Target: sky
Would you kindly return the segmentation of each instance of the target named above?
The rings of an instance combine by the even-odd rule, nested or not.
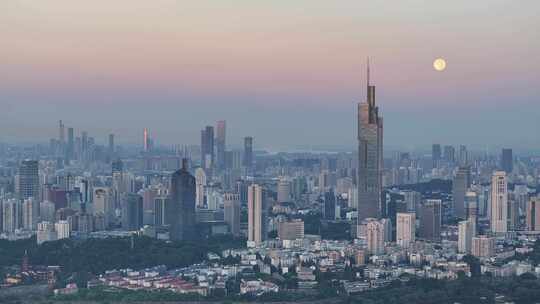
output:
[[[202,127],[223,119],[227,121],[228,142],[230,146],[240,145],[243,136],[254,136],[255,147],[282,150],[330,147],[352,149],[356,144],[356,104],[365,99],[366,57],[370,56],[372,81],[377,87],[377,101],[385,122],[384,146],[411,150],[428,147],[433,143],[464,144],[480,149],[507,147],[540,151],[540,0],[373,1],[283,0],[264,1],[242,0],[215,1],[205,0],[99,0],[85,1],[63,0],[0,0],[0,141],[11,142],[45,141],[57,135],[57,121],[61,119],[78,133],[84,129],[104,144],[108,133],[114,133],[119,143],[142,143],[142,131],[146,126],[159,144],[198,144]],[[442,72],[434,71],[432,63],[439,56],[447,61],[447,69]]]

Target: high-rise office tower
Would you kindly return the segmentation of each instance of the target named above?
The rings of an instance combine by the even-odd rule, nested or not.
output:
[[[170,203],[171,202],[169,197],[165,196],[159,196],[161,197],[156,197],[154,200],[154,225],[157,226],[164,226],[168,224],[167,221],[167,213]]]
[[[255,184],[248,186],[248,242],[252,245],[258,246],[266,239],[267,233],[266,204],[266,200],[264,190],[260,185]]]
[[[371,254],[377,255],[384,253],[384,249],[385,237],[386,233],[385,228],[386,228],[384,223],[376,219],[372,218],[365,219],[367,222],[365,236],[366,234],[367,251]]]
[[[446,162],[453,163],[455,162],[455,148],[452,146],[446,145],[448,146],[444,146],[443,155],[443,157]]]
[[[19,195],[21,199],[27,199],[31,197],[37,200],[40,200],[39,175],[38,160],[25,160],[21,162],[19,167],[18,178],[18,187]]]
[[[143,151],[146,152],[150,152],[150,137],[149,132],[147,128],[144,128],[143,133]]]
[[[40,202],[39,206],[40,212],[40,221],[45,221],[54,222],[55,218],[55,204],[51,202],[46,200],[41,202]]]
[[[472,234],[474,237],[477,233],[478,225],[478,197],[476,192],[472,191],[467,191],[466,196],[465,194],[466,215],[466,219],[471,222],[472,228],[473,233]]]
[[[129,193],[123,198],[122,211],[122,227],[126,230],[132,231],[137,230],[141,228],[143,224],[143,198],[138,194],[133,193]]]
[[[206,126],[205,129],[201,130],[201,166],[205,169],[211,169],[214,165],[214,128],[211,126]]]
[[[323,218],[326,220],[335,220],[336,216],[336,196],[332,189],[330,189],[330,190],[324,193],[323,210]]]
[[[472,249],[472,238],[474,237],[473,230],[473,226],[471,221],[470,220],[466,220],[464,221],[460,221],[458,225],[458,251],[461,253],[471,253]]]
[[[375,101],[375,86],[370,84],[369,76],[370,77],[369,63],[368,61],[367,74],[367,101],[358,103],[358,168],[357,172],[358,176],[357,184],[358,188],[358,219],[361,220],[367,218],[376,218],[380,216],[380,209],[382,190],[383,148],[383,119],[379,114],[379,110]]]
[[[440,144],[433,144],[432,147],[432,158],[433,168],[437,168],[441,159],[442,153]]]
[[[411,243],[415,241],[415,230],[416,224],[415,213],[397,213],[396,220],[396,240],[397,244],[403,247],[408,247]]]
[[[108,141],[108,153],[109,159],[113,160],[112,159],[112,158],[114,155],[115,151],[114,134],[109,134]]]
[[[506,173],[503,171],[497,171],[492,174],[491,189],[491,215],[490,219],[491,223],[491,231],[494,233],[507,233],[508,207],[508,199],[507,182]]]
[[[71,126],[69,129],[68,127],[68,131],[67,150],[66,152],[68,160],[69,159],[73,159],[75,155],[74,156],[75,152],[74,135],[74,130]]]
[[[468,166],[469,160],[469,158],[467,148],[465,145],[460,145],[459,152],[459,165],[462,166]]]
[[[28,230],[33,231],[37,228],[37,224],[39,221],[39,201],[33,198],[25,199],[22,205],[23,227]]]
[[[464,219],[466,215],[465,206],[465,195],[471,185],[470,168],[467,166],[464,167],[459,167],[459,168],[453,181],[452,192],[454,212],[454,216]]]
[[[231,233],[237,238],[240,234],[240,223],[241,209],[240,198],[238,194],[234,193],[224,193],[224,218],[225,222],[229,225]]]
[[[512,198],[507,201],[508,210],[507,211],[508,217],[507,226],[507,230],[512,231],[518,230],[520,225],[519,226],[520,220],[520,213],[518,203],[514,198],[512,195]]]
[[[64,147],[65,143],[65,126],[62,121],[61,119],[59,122],[59,140],[60,148],[62,149]]]
[[[531,197],[527,203],[526,214],[526,222],[527,230],[530,231],[540,231],[540,197]]]
[[[442,217],[442,201],[439,199],[429,199],[424,202],[421,208],[421,214],[420,229],[419,233],[420,237],[424,239],[429,240],[436,242],[440,241],[440,236]]]
[[[244,140],[244,145],[243,162],[243,166],[249,169],[253,168],[253,137],[245,137]]]
[[[217,162],[216,163],[218,168],[222,170],[225,169],[226,161],[225,163],[226,145],[226,122],[225,120],[221,120],[217,122],[216,129],[217,132],[216,137]]]
[[[114,199],[113,194],[110,188],[106,187],[94,187],[93,190],[93,211],[94,215],[103,215],[105,222],[105,226],[108,226],[114,222],[114,216],[115,218],[114,209]]]
[[[501,163],[501,169],[507,173],[508,174],[510,174],[513,170],[513,154],[512,149],[504,148],[503,150],[502,148]]]
[[[205,188],[207,184],[207,180],[205,171],[201,168],[197,168],[195,171],[196,187],[196,206],[199,208],[203,208],[205,204]]]
[[[15,232],[15,230],[20,228],[22,223],[22,215],[21,204],[20,200],[16,199],[6,199],[2,201],[3,232],[7,233],[11,233]]]
[[[196,182],[195,177],[190,174],[187,167],[187,159],[183,159],[181,169],[172,174],[170,189],[170,198],[171,202],[167,212],[167,222],[170,226],[170,236],[171,240],[192,240],[196,238],[195,219]]]
[[[290,202],[291,192],[291,183],[287,180],[282,179],[278,182],[277,187],[277,202],[280,203],[285,203]]]

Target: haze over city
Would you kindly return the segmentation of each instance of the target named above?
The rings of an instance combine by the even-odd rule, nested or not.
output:
[[[427,149],[432,142],[464,143],[477,150],[496,149],[507,145],[525,151],[538,149],[538,136],[540,105],[540,42],[538,36],[540,4],[536,1],[455,1],[444,3],[429,1],[401,1],[388,6],[385,2],[340,1],[339,5],[325,1],[275,1],[267,2],[239,1],[137,1],[62,1],[1,1],[0,8],[2,46],[0,50],[0,141],[38,142],[56,133],[55,121],[59,119],[95,134],[97,142],[105,142],[108,132],[116,133],[118,142],[139,144],[143,126],[149,128],[158,144],[198,143],[199,124],[226,118],[233,145],[241,146],[240,137],[247,133],[257,137],[257,147],[276,151],[315,148],[352,149],[355,141],[355,105],[365,97],[365,63],[368,56],[372,59],[372,78],[379,88],[377,101],[385,116],[385,145],[392,148]],[[448,66],[443,72],[434,71],[432,61],[439,57],[445,58]]]

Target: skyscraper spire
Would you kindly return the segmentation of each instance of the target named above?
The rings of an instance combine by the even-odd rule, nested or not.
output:
[[[370,83],[370,68],[369,55],[367,58],[367,86],[369,89]]]

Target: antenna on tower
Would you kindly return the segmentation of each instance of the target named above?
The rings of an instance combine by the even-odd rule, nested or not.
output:
[[[370,66],[369,55],[367,58],[367,87],[371,86],[370,85]]]

